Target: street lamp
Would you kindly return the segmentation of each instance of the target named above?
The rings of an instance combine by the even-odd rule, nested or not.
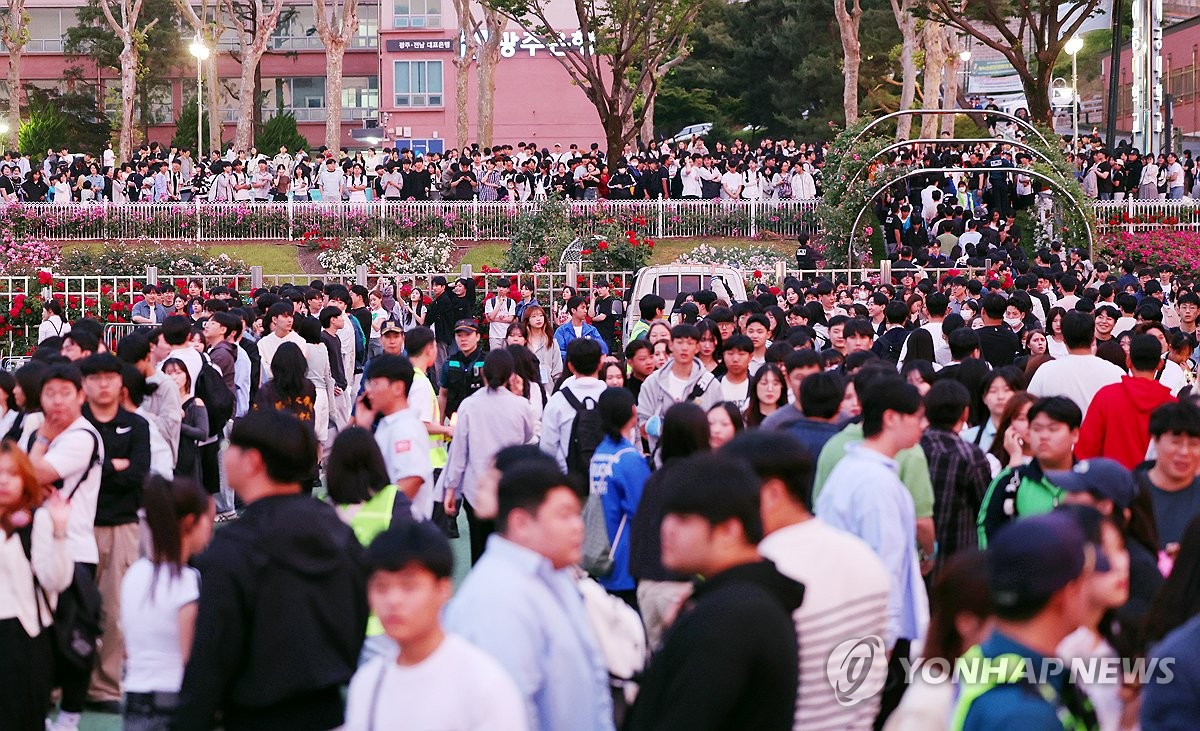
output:
[[[210,50],[203,42],[201,35],[198,31],[189,48],[190,53],[197,59],[197,150],[196,163],[202,165],[203,161],[202,122],[203,99],[202,82],[202,64],[209,58]]]
[[[1072,57],[1072,119],[1073,127],[1072,144],[1074,149],[1078,150],[1078,117],[1079,105],[1077,79],[1077,54],[1083,48],[1084,40],[1078,36],[1074,36],[1065,43],[1064,50]]]
[[[966,96],[970,91],[970,71],[969,62],[973,53],[969,50],[963,50],[958,55],[962,63],[963,71],[962,92],[963,98],[967,98]]]

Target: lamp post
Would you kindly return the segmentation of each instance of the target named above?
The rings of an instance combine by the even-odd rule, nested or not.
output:
[[[202,65],[209,58],[210,50],[204,43],[198,30],[189,48],[190,53],[197,59],[197,149],[196,164],[203,165],[203,144],[202,140],[203,132],[203,116]]]
[[[1077,79],[1077,55],[1084,45],[1083,39],[1078,36],[1074,36],[1065,43],[1064,50],[1072,57],[1072,120],[1073,126],[1072,145],[1075,150],[1079,150],[1078,141],[1078,117],[1079,105]]]

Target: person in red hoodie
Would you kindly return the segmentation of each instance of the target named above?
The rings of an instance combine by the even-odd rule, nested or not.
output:
[[[1096,394],[1082,423],[1075,449],[1075,457],[1081,460],[1101,456],[1113,459],[1130,470],[1144,461],[1150,441],[1149,424],[1151,414],[1158,406],[1177,401],[1166,386],[1156,380],[1161,362],[1161,345],[1153,335],[1135,335],[1130,344],[1129,358],[1131,375],[1122,376],[1120,382],[1103,387]]]

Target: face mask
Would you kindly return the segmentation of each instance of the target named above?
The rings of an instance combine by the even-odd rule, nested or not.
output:
[[[1008,326],[1012,327],[1016,327],[1020,325],[1022,321],[1017,318],[1011,318],[1005,317],[1004,321]]]

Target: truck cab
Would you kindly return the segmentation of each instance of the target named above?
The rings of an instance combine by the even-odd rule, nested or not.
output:
[[[628,342],[633,327],[641,317],[639,302],[642,297],[648,294],[657,294],[666,301],[668,314],[673,303],[680,292],[693,292],[706,289],[714,291],[718,297],[731,303],[746,300],[747,294],[744,280],[740,272],[730,267],[711,265],[673,264],[669,265],[645,267],[636,274],[632,287],[629,291],[629,301],[626,318],[623,327],[623,342]]]

